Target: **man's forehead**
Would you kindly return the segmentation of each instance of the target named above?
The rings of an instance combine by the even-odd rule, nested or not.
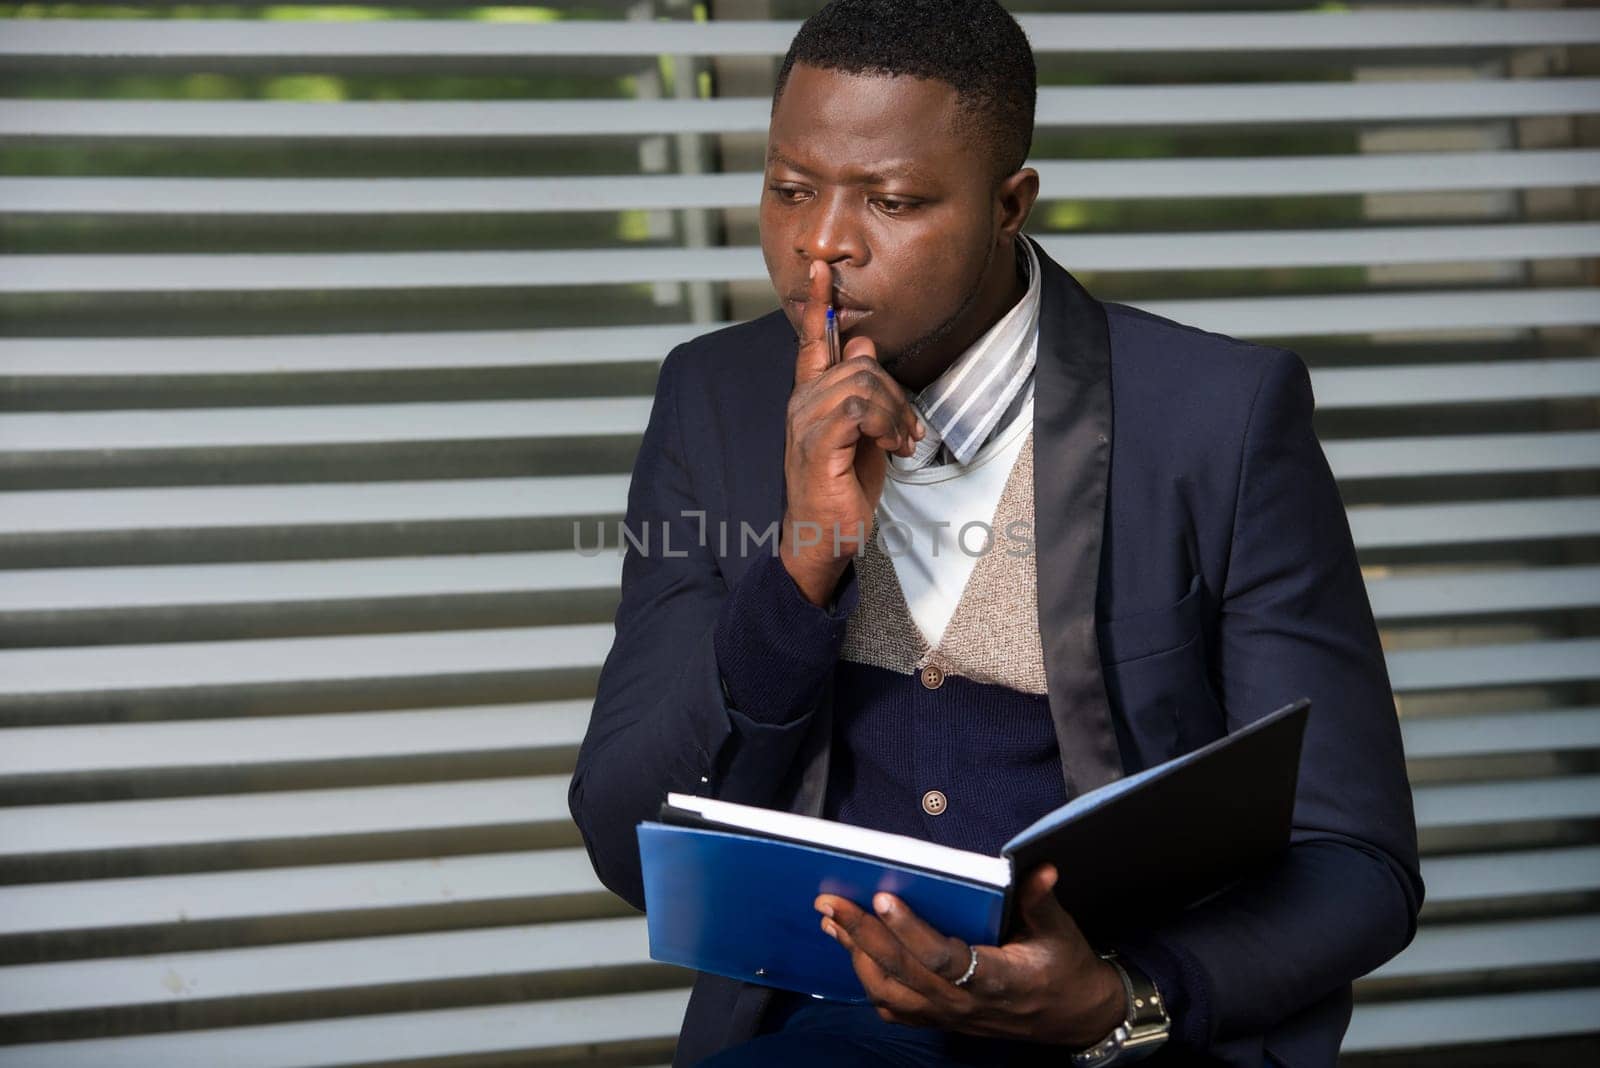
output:
[[[853,179],[933,179],[950,167],[952,157],[969,149],[960,127],[958,98],[954,87],[939,81],[900,75],[846,72],[795,64],[774,110],[769,137],[768,162],[819,175],[839,176],[847,167]]]
[[[939,135],[950,130],[959,120],[960,102],[956,87],[939,80],[870,72],[849,72],[794,64],[772,112],[774,131],[818,131],[884,138],[900,137],[908,139]]]

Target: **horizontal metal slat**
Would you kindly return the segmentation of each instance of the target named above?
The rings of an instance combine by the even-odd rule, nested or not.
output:
[[[120,254],[18,255],[0,257],[0,293],[95,292],[181,292],[577,286],[619,285],[663,281],[763,281],[769,277],[758,247],[509,252]],[[1080,271],[1210,270],[1260,267],[1369,265],[1476,260],[1507,261],[1600,255],[1600,223],[1540,223],[1481,226],[1380,227],[1339,229],[1156,234],[1130,233],[1041,238],[1048,254]]]
[[[565,774],[508,778],[157,799],[0,807],[0,856],[22,858],[100,850],[153,849],[431,830],[455,830],[523,824],[570,824]]]
[[[260,997],[387,985],[554,973],[623,966],[641,967],[649,963],[643,919],[625,918],[348,939],[131,957],[0,966],[0,1010],[9,1015],[169,1004],[181,1000]]]
[[[636,327],[603,327],[554,330],[222,337],[92,338],[0,338],[0,375],[76,376],[215,375],[522,366],[535,367],[659,361],[674,345],[730,324],[717,322]],[[1386,331],[1499,329],[1600,324],[1600,289],[1565,288],[1144,301],[1138,307],[1182,322],[1243,337],[1287,337]]]
[[[1360,506],[1349,509],[1348,516],[1355,543],[1360,549],[1390,549],[1438,545],[1563,538],[1600,535],[1600,497],[1574,497],[1570,498],[1535,498],[1479,503],[1398,506],[1380,505]]]
[[[1419,576],[1402,576],[1368,580],[1367,587],[1374,615],[1381,620],[1430,618],[1487,613],[1573,609],[1600,605],[1600,567],[1573,566]],[[0,591],[5,578],[0,574]]]
[[[7,728],[0,732],[0,776],[112,774],[216,766],[235,768],[288,763],[371,760],[477,752],[576,748],[590,717],[590,700],[561,701],[392,711]]]
[[[1502,713],[1402,718],[1401,725],[1406,755],[1410,759],[1422,759],[1600,748],[1600,707],[1565,709],[1545,709]]]
[[[69,452],[87,449],[170,449],[432,441],[561,438],[587,439],[643,433],[651,406],[648,398],[483,401],[378,405],[323,405],[176,410],[158,409],[57,413],[26,413],[0,416],[0,448],[17,452]]]
[[[237,768],[258,765],[576,746],[588,723],[590,704],[586,699],[547,702],[398,711],[10,728],[3,732],[4,750],[0,752],[0,776],[120,773],[226,764]],[[1600,748],[1600,708],[1576,708],[1402,720],[1407,757],[1417,759]]]
[[[648,175],[527,178],[405,178],[309,179],[78,177],[0,177],[0,202],[8,213],[81,213],[127,215],[301,215],[559,212],[754,207],[762,192],[762,175],[754,172],[689,175]],[[1096,200],[1105,199],[1292,196],[1587,186],[1600,182],[1600,152],[1589,148],[1485,152],[1429,152],[1280,157],[1030,161],[1040,174],[1042,199]]]
[[[346,601],[377,601],[385,598],[523,594],[571,595],[580,591],[615,590],[622,572],[620,552],[547,551],[527,553],[490,553],[362,559],[118,567],[76,567],[0,571],[0,613],[47,614],[150,610],[178,611],[206,606],[280,606]],[[1600,606],[1600,567],[1575,566],[1374,579],[1367,584],[1373,610],[1378,619],[1433,617],[1517,611],[1542,611]],[[657,533],[652,552],[681,551],[686,545],[661,544]],[[633,529],[632,535],[643,540],[645,532]]]
[[[36,1068],[103,1068],[109,1058],[129,1058],[140,1063],[226,1063],[242,1068],[309,1068],[313,1065],[360,1065],[377,1059],[595,1046],[654,1038],[667,1043],[677,1033],[688,991],[667,991],[410,1013],[390,1013],[270,1025],[0,1047],[0,1065]],[[1600,989],[1582,989],[1408,1000],[1358,1004],[1343,1049],[1356,1052],[1462,1044],[1537,1035],[1546,1036],[1589,1032],[1600,1007]]]
[[[10,22],[0,61],[44,57],[96,62],[130,57],[172,59],[263,58],[412,58],[653,57],[657,55],[782,55],[801,24],[791,21],[557,21],[531,25],[411,20],[339,24],[275,23],[225,19],[151,21],[118,19],[57,21],[18,19]],[[1590,12],[1451,12],[1140,14],[1108,15],[1055,14],[1018,16],[1036,53],[1089,53],[1447,48],[1593,43],[1600,40],[1600,21]]]
[[[569,367],[630,362],[660,362],[671,348],[698,335],[730,325],[722,322],[555,329],[357,334],[90,338],[0,338],[0,375],[127,377],[169,374],[215,375],[312,373],[334,371],[412,370],[511,367]]]
[[[0,1046],[0,1065],[4,1068],[105,1068],[108,1063],[183,1065],[228,1065],[232,1068],[315,1068],[367,1065],[380,1061],[486,1053],[536,1053],[566,1050],[605,1053],[609,1047],[653,1040],[669,1045],[677,1034],[687,1000],[687,989],[404,1013],[386,1013],[244,1027],[7,1046]]]
[[[1378,438],[1324,442],[1324,451],[1336,476],[1341,479],[1363,479],[1516,472],[1578,470],[1600,467],[1600,431],[1565,431],[1557,432]]]
[[[1403,692],[1600,679],[1600,639],[1570,639],[1393,651],[1387,654],[1389,672],[1395,691]]]
[[[335,525],[526,519],[595,516],[600,523],[622,518],[629,478],[624,475],[358,483],[27,491],[0,493],[0,536],[131,535],[183,530],[270,529]],[[1375,549],[1462,543],[1564,538],[1600,534],[1600,497],[1522,499],[1483,503],[1353,507],[1348,514],[1357,547]],[[577,532],[593,545],[593,526],[587,522]]]
[[[1430,406],[1463,403],[1493,403],[1517,400],[1600,396],[1600,358],[1536,359],[1437,364],[1412,367],[1325,368],[1312,372],[1317,408],[1327,410],[1354,408]]]
[[[12,1014],[164,1004],[181,998],[257,997],[284,993],[647,964],[643,920],[624,918],[217,950],[140,957],[19,965],[0,968],[0,1002]],[[1483,970],[1592,962],[1600,945],[1600,915],[1423,928],[1408,949],[1372,973],[1374,979],[1412,978]]]
[[[629,483],[628,475],[603,475],[353,483],[27,491],[0,494],[0,536],[202,530],[366,523],[411,523],[481,519],[621,516]]]
[[[1240,336],[1285,338],[1360,334],[1369,332],[1460,331],[1592,324],[1600,321],[1600,290],[1593,287],[1510,290],[1474,290],[1393,294],[1335,294],[1312,296],[1183,299],[1142,301],[1137,306],[1153,313],[1206,329]]]
[[[520,138],[655,135],[666,129],[681,133],[766,133],[769,120],[769,98],[720,98],[700,100],[432,101],[361,101],[355,102],[82,100],[0,99],[0,137],[145,138]],[[1090,87],[1048,87],[1039,89],[1035,121],[1041,129],[1325,122],[1391,122],[1581,114],[1600,110],[1600,78],[1543,79]]]
[[[1427,903],[1456,903],[1495,898],[1557,894],[1600,890],[1600,846],[1581,847],[1428,858],[1422,863]]]
[[[361,680],[391,680],[598,668],[612,640],[611,627],[598,625],[486,629],[457,632],[200,642],[51,649],[0,650],[0,708],[48,697],[102,695],[182,687],[249,686]],[[1391,652],[1389,658],[1390,675],[1398,691],[1600,678],[1600,640],[1576,639]]]
[[[0,856],[27,857],[105,849],[143,849],[435,829],[567,822],[565,775],[142,800],[8,807],[0,812]],[[1543,819],[1591,818],[1600,814],[1600,775],[1425,786],[1415,789],[1418,826],[1424,829]]]
[[[79,933],[165,924],[263,920],[343,913],[608,893],[601,887],[582,848],[538,851],[125,878],[0,886],[0,935]],[[1423,871],[1430,902],[1467,902],[1509,897],[1570,893],[1600,889],[1600,846],[1424,858]]]
[[[58,413],[29,413],[0,416],[0,449],[37,456],[92,451],[274,447],[422,442],[542,439],[590,440],[636,436],[644,430],[651,402],[645,398],[457,402],[452,404],[328,405],[184,410],[152,409]],[[1341,478],[1384,478],[1496,472],[1575,470],[1600,467],[1600,431],[1560,431],[1543,433],[1464,435],[1331,441],[1323,447],[1335,474]]]
[[[288,374],[304,372],[406,369],[575,366],[629,362],[659,362],[673,346],[726,323],[670,323],[661,325],[523,330],[195,337],[51,338],[0,338],[0,374],[139,376],[154,374]]]
[[[1529,1037],[1544,1038],[1593,1032],[1595,1019],[1600,1018],[1600,988],[1580,988],[1493,995],[1464,995],[1357,1005],[1341,1049],[1346,1052],[1364,1053],[1398,1049],[1428,1049]]]
[[[1495,969],[1573,964],[1600,960],[1600,916],[1579,916],[1494,923],[1423,927],[1408,948],[1370,974],[1373,979],[1394,979]]]
[[[611,626],[595,624],[553,627],[504,628],[392,635],[317,637],[46,649],[0,649],[0,707],[23,705],[46,695],[69,695],[224,686],[228,687],[404,679],[599,668],[613,639]]]
[[[184,609],[220,605],[277,605],[312,602],[359,601],[398,597],[434,597],[482,594],[572,594],[581,590],[616,589],[621,577],[621,555],[610,550],[593,555],[569,551],[521,552],[362,559],[94,568],[82,567],[0,571],[0,613],[53,613],[110,609]],[[1572,576],[1579,589],[1589,576]]]
[[[126,1057],[140,1064],[227,1064],[239,1068],[304,1068],[370,1064],[375,1059],[534,1051],[653,1039],[668,1043],[676,1035],[689,992],[685,989],[411,1013],[376,1014],[283,1024],[0,1047],[0,1065],[33,1068],[104,1068],[110,1058]],[[1562,990],[1357,1004],[1343,1048],[1352,1052],[1453,1045],[1538,1035],[1551,1036],[1587,1033],[1600,1009],[1600,988]]]
[[[1413,789],[1417,826],[1421,830],[1545,820],[1590,819],[1600,816],[1600,774],[1531,780],[1514,780],[1418,786]]]
[[[580,847],[537,851],[434,857],[420,859],[239,870],[0,886],[0,935],[76,933],[171,924],[242,921],[252,923],[293,917],[584,895],[609,895],[595,876],[587,852]]]

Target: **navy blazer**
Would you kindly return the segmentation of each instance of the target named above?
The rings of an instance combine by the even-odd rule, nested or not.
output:
[[[1123,951],[1181,985],[1186,1020],[1153,1063],[1262,1064],[1264,1050],[1290,1068],[1333,1065],[1351,1010],[1351,981],[1398,953],[1412,938],[1422,897],[1413,813],[1391,687],[1341,499],[1313,430],[1310,378],[1296,354],[1196,329],[1131,307],[1098,301],[1041,251],[1042,301],[1034,409],[1035,529],[1039,619],[1050,703],[1068,796],[1197,747],[1304,694],[1312,699],[1289,849],[1279,864],[1138,935]],[[570,790],[571,809],[602,882],[638,908],[644,907],[635,826],[654,815],[667,791],[689,792],[817,814],[827,778],[832,686],[794,723],[758,724],[726,703],[712,632],[755,555],[740,554],[741,523],[758,533],[783,517],[785,414],[793,383],[796,338],[780,312],[681,344],[665,360],[630,487],[626,519],[630,531],[650,530],[654,551],[627,550],[616,630]],[[755,1034],[769,990],[704,974],[695,983],[675,1062],[686,1065]]]

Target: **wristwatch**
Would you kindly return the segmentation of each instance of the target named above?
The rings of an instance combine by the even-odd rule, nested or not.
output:
[[[1113,951],[1100,956],[1116,968],[1123,982],[1128,1004],[1126,1019],[1105,1038],[1091,1047],[1073,1053],[1071,1060],[1072,1068],[1101,1068],[1106,1065],[1131,1063],[1150,1055],[1167,1040],[1171,1027],[1171,1021],[1158,989],[1141,971],[1122,962]]]

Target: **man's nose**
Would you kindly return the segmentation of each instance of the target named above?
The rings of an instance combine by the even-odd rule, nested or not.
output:
[[[858,223],[850,211],[844,197],[837,195],[817,197],[799,234],[796,251],[807,260],[817,259],[830,264],[842,261],[860,261],[864,258],[865,248]]]

